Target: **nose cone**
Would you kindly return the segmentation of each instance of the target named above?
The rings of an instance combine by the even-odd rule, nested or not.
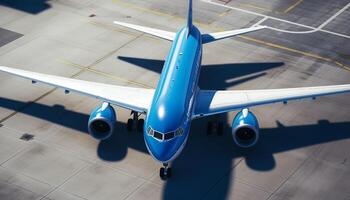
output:
[[[156,139],[148,135],[145,135],[145,141],[150,154],[158,161],[163,163],[168,162],[174,159],[176,154],[179,149],[181,145],[181,143],[176,139],[175,139],[168,141],[159,141]]]

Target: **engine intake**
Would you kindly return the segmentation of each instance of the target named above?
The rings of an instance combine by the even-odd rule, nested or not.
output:
[[[112,134],[114,130],[116,119],[116,115],[115,111],[112,106],[111,107],[108,103],[104,102],[101,106],[96,107],[92,112],[89,119],[88,126],[88,130],[90,135],[96,139],[101,140],[103,140],[109,138]]]
[[[244,109],[236,115],[232,123],[232,135],[235,143],[239,146],[245,148],[251,147],[257,143],[259,136],[259,126],[257,118],[248,109]]]

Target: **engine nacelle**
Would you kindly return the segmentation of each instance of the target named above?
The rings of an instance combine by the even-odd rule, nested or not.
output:
[[[259,126],[258,121],[254,114],[247,109],[244,109],[236,115],[232,123],[232,135],[235,143],[239,146],[245,148],[251,147],[257,143],[259,136]]]
[[[88,130],[90,135],[96,139],[101,140],[103,140],[109,138],[112,134],[113,133],[116,121],[116,115],[115,111],[112,106],[111,107],[108,103],[104,102],[102,105],[95,108],[90,115],[90,117],[88,123]]]

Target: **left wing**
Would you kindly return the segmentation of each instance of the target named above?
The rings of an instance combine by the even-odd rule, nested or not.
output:
[[[222,32],[210,33],[206,34],[202,34],[202,38],[203,44],[212,42],[223,39],[239,35],[255,31],[260,30],[264,28],[266,28],[266,26],[252,26],[252,27],[240,29],[227,31]]]
[[[307,87],[296,88],[278,89],[247,90],[225,91],[203,90],[199,91],[194,112],[194,118],[227,112],[253,106],[261,105],[279,102],[286,102],[292,100],[307,98],[314,98],[320,96],[330,95],[342,93],[350,92],[350,83],[345,85],[333,85],[329,86]]]
[[[129,28],[142,32],[158,37],[164,39],[171,41],[173,41],[175,37],[176,33],[165,31],[157,29],[142,26],[126,23],[122,22],[114,21],[114,25],[115,24]]]
[[[83,94],[95,97],[102,100],[118,106],[139,112],[147,112],[151,104],[152,98],[153,100],[154,89],[135,88],[133,87],[119,86],[100,83],[92,82],[69,78],[27,71],[8,67],[0,66],[0,71],[4,72],[25,78],[30,79],[35,82],[42,82],[54,86],[58,87],[63,88],[69,91],[74,91]]]

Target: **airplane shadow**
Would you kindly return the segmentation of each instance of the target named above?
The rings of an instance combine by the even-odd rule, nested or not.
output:
[[[257,145],[249,149],[241,149],[234,144],[228,127],[222,136],[206,135],[206,121],[219,118],[226,122],[228,115],[219,115],[206,118],[198,119],[193,121],[188,142],[183,152],[173,163],[173,177],[166,182],[163,191],[163,199],[195,199],[204,198],[198,195],[207,190],[210,198],[217,199],[226,199],[229,191],[232,186],[233,168],[235,162],[242,157],[247,166],[254,170],[263,171],[273,170],[276,165],[274,154],[304,147],[350,138],[350,122],[330,123],[324,119],[315,124],[311,124],[287,127],[277,121],[277,128],[261,128],[261,136]],[[0,97],[0,107],[12,110],[62,126],[87,134],[87,125],[89,114],[68,110],[62,105],[49,106],[35,102],[26,102]],[[226,83],[228,79],[259,74],[264,71],[282,65],[274,63],[267,64],[255,63],[248,64],[232,64],[216,65],[203,67],[201,78],[211,78],[211,83],[201,83],[209,88],[220,87],[225,88],[248,80],[241,79],[237,82]],[[144,143],[142,134],[125,132],[125,123],[119,122],[112,137],[99,143],[97,153],[100,159],[108,161],[118,161],[124,159],[129,147],[144,153],[148,153]],[[160,72],[163,61],[151,61],[147,60],[146,64],[156,68],[149,70]],[[216,70],[226,70],[226,72],[220,72]],[[152,68],[144,65],[146,69]]]
[[[220,64],[206,65],[202,65],[201,73],[199,83],[200,89],[225,89],[260,77],[266,75],[264,71],[283,66],[285,64],[282,62],[266,62],[264,63],[230,63]],[[129,63],[146,69],[154,72],[161,73],[164,64],[164,60],[131,57],[119,56],[117,58],[121,60]]]
[[[294,126],[285,126],[277,121],[277,128],[265,128],[261,129],[261,136],[257,145],[249,149],[243,149],[238,147],[234,144],[230,134],[230,129],[226,127],[225,132],[222,136],[211,135],[207,135],[205,129],[208,118],[201,118],[193,121],[188,142],[182,154],[173,163],[174,170],[173,174],[174,176],[165,183],[163,195],[163,199],[197,199],[202,197],[197,195],[203,191],[220,190],[215,192],[214,199],[225,199],[232,183],[231,179],[234,173],[232,169],[235,161],[239,158],[243,158],[249,168],[260,171],[268,171],[275,168],[276,162],[274,158],[274,154],[282,152],[314,145],[346,139],[350,138],[350,122],[343,122],[331,123],[326,120],[321,120],[316,124],[309,124]],[[0,107],[13,110],[27,115],[87,134],[87,125],[89,114],[68,110],[63,105],[56,105],[50,106],[34,102],[26,102],[0,97]],[[127,155],[128,147],[147,154],[148,153],[141,133],[127,133],[125,130],[125,123],[118,122],[115,132],[112,137],[99,143],[97,151],[98,156],[103,160],[110,161],[118,161],[123,159]],[[218,186],[211,185],[214,181]]]
[[[324,120],[317,124],[286,127],[279,123],[277,128],[266,129],[262,129],[260,139],[257,145],[249,149],[244,149],[240,148],[235,145],[231,136],[231,129],[227,127],[223,136],[206,136],[206,122],[210,120],[219,120],[227,123],[228,114],[221,114],[193,121],[189,138],[183,153],[172,163],[174,176],[166,182],[163,191],[163,199],[203,199],[205,196],[198,196],[207,190],[208,199],[227,199],[228,193],[232,187],[233,181],[231,180],[234,176],[232,168],[239,158],[244,158],[246,165],[252,169],[260,171],[266,171],[274,169],[276,164],[274,157],[275,153],[286,151],[327,142],[349,138],[350,122],[336,123],[330,123]],[[260,77],[266,75],[266,71],[282,66],[284,62],[268,62],[266,63],[231,63],[208,65],[202,65],[201,73],[199,83],[200,89],[210,89],[214,90],[225,89]],[[134,65],[154,72],[161,73],[164,62],[163,60],[118,56],[117,58],[121,60]],[[337,134],[332,134],[336,131]]]
[[[37,14],[47,9],[51,8],[50,4],[46,3],[50,0],[0,0],[0,6],[4,6],[8,7],[25,12],[32,14]]]

